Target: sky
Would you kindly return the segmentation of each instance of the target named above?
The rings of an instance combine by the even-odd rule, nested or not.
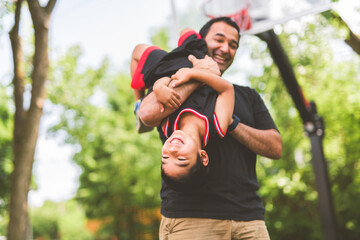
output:
[[[170,15],[171,11],[170,6],[170,1],[165,0],[154,0],[150,1],[142,0],[135,0],[130,3],[128,1],[110,0],[79,0],[75,1],[65,0],[59,0],[54,13],[53,18],[52,33],[54,46],[68,47],[72,45],[79,44],[86,52],[85,58],[92,64],[96,64],[105,56],[110,56],[114,62],[119,63],[130,57],[133,47],[140,42],[149,42],[150,27],[161,26]]]
[[[83,52],[82,63],[87,66],[97,66],[105,56],[109,57],[113,64],[120,69],[130,70],[126,67],[136,43],[150,43],[151,30],[169,24],[175,28],[172,19],[171,0],[134,0],[130,1],[120,0],[58,0],[52,16],[50,28],[50,48],[57,53],[64,53],[70,46],[79,45]],[[81,171],[71,159],[76,150],[73,146],[61,144],[62,138],[55,139],[46,135],[46,128],[57,120],[53,105],[47,103],[44,110],[35,158],[36,158],[33,171],[38,188],[29,192],[29,205],[34,206],[41,206],[45,200],[60,201],[70,199],[75,195],[78,184],[78,177]],[[0,78],[10,82],[12,60],[9,41],[6,34],[0,34]],[[352,20],[358,34],[360,23],[359,17],[355,18],[350,14],[354,7],[350,7],[352,0],[341,0],[342,5],[337,9],[345,20]],[[200,4],[206,0],[174,0],[177,15],[181,12],[186,11],[187,7],[192,3],[201,15]],[[237,53],[237,60],[250,65],[242,66],[248,69],[252,67],[251,62],[242,60],[242,56],[247,54],[243,50]],[[13,19],[5,19],[5,31],[9,31]],[[30,22],[22,24],[28,26]],[[237,75],[236,78],[245,77]]]

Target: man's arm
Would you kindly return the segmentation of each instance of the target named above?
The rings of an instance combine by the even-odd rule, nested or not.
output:
[[[160,125],[161,121],[172,113],[177,109],[173,108],[163,108],[161,104],[158,101],[154,92],[152,92],[146,96],[141,103],[138,114],[140,118],[145,125],[154,127]],[[173,89],[180,95],[182,102],[186,100],[191,94],[194,91],[199,87],[201,83],[195,81],[191,81]]]
[[[218,94],[216,101],[214,113],[217,115],[217,118],[220,129],[226,130],[231,122],[233,114],[234,106],[234,89],[232,84],[224,79],[217,75],[201,69],[191,68],[182,68],[175,73],[171,78],[178,81],[173,83],[174,88],[175,87],[184,83],[192,79],[196,79],[196,80],[205,84],[215,90]]]
[[[239,142],[248,148],[255,153],[260,155],[266,157],[273,159],[279,159],[282,154],[282,141],[281,136],[277,130],[273,129],[265,130],[261,130],[253,128],[241,123],[239,123],[235,129],[231,131],[231,135]]]
[[[140,106],[138,114],[144,124],[148,126],[158,126],[164,118],[168,116],[176,110],[175,108],[163,108],[161,104],[158,101],[155,94],[152,92],[145,97],[142,102]],[[220,75],[220,71],[216,62],[208,56],[203,59],[196,59],[194,56],[190,55],[189,58],[193,65],[193,68],[197,68],[199,69],[206,70],[214,74]],[[184,102],[191,94],[194,91],[202,84],[196,81],[190,81],[180,86],[173,88],[180,96],[182,102]]]

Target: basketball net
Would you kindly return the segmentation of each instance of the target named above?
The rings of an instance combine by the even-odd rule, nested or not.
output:
[[[248,0],[226,1],[222,0],[209,0],[203,4],[203,8],[204,14],[211,19],[219,17],[228,17],[232,19],[239,27],[241,31],[250,30],[252,23],[251,18],[249,12],[250,1]]]

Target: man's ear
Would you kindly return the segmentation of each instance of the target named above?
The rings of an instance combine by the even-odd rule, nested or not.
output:
[[[209,164],[209,158],[207,152],[204,150],[200,150],[200,153],[201,161],[205,167],[206,166]]]

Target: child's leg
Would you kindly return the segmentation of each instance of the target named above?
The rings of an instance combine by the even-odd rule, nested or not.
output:
[[[146,49],[150,46],[149,45],[143,44],[138,44],[134,49],[131,57],[130,70],[132,79],[131,86],[133,88],[133,92],[135,99],[135,107],[134,111],[136,118],[136,128],[139,134],[140,133],[147,132],[152,130],[153,128],[152,127],[148,127],[143,124],[137,113],[138,110],[140,106],[142,98],[145,96],[145,91],[143,88],[139,87],[139,85],[143,85],[138,81],[143,81],[139,79],[140,69],[137,69],[139,64],[139,62]]]
[[[144,96],[145,95],[145,91],[143,90],[133,89],[133,93],[135,98],[135,101],[141,100]]]
[[[131,59],[131,77],[133,77],[137,67],[138,63],[139,62],[142,55],[146,49],[147,47],[148,49],[149,45],[143,44],[139,44],[134,48]]]
[[[137,120],[137,129],[139,133],[146,132],[154,129],[143,124],[141,120],[137,114],[137,110],[138,110],[141,103],[142,98],[144,97],[146,88],[152,84],[150,82],[146,83],[144,78],[144,74],[154,66],[159,63],[159,61],[168,53],[156,46],[151,46],[144,44],[139,44],[134,48],[131,59],[131,65],[130,67],[132,79],[131,84],[136,102],[135,104],[135,108],[134,112]]]
[[[140,59],[145,50],[149,47],[149,45],[143,44],[139,44],[134,48],[131,59],[130,72],[131,70],[131,77],[133,78],[134,75]],[[135,96],[135,101],[137,101],[144,97],[146,91],[134,88],[133,87],[134,98]]]

